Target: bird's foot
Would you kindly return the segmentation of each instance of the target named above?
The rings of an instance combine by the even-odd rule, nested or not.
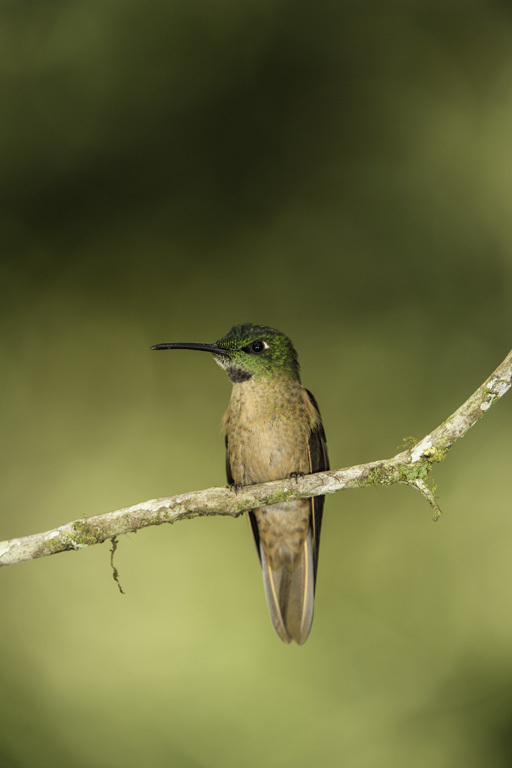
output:
[[[305,473],[301,471],[290,472],[290,478],[295,479],[298,484],[299,477],[300,478],[301,478],[305,476]]]
[[[233,482],[229,484],[229,489],[236,494],[243,488],[243,485],[242,484],[238,484],[234,482]]]

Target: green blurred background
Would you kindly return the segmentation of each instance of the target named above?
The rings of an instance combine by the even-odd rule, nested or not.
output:
[[[308,3],[283,0],[4,2],[0,11],[0,156],[2,485],[0,539],[42,531],[81,516],[106,512],[151,498],[225,483],[220,421],[229,396],[229,382],[209,358],[191,353],[152,354],[150,344],[173,340],[214,341],[239,321],[273,325],[291,335],[300,353],[304,381],[320,402],[334,467],[391,456],[406,436],[421,437],[453,411],[492,371],[512,345],[512,11],[498,0]],[[124,597],[113,583],[107,544],[2,570],[0,577],[0,763],[2,767],[53,766],[257,767],[510,766],[512,747],[512,522],[509,484],[512,400],[508,395],[456,448],[435,474],[444,515],[434,526],[427,503],[406,487],[353,491],[327,499],[313,632],[304,648],[282,646],[271,626],[249,528],[243,520],[201,519],[124,536],[116,555]]]

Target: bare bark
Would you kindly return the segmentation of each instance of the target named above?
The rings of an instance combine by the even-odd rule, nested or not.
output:
[[[305,476],[296,480],[289,479],[244,487],[236,493],[230,489],[217,487],[148,501],[109,513],[76,520],[45,532],[0,542],[0,567],[15,564],[64,551],[84,548],[142,528],[199,516],[226,515],[235,517],[246,511],[262,505],[337,492],[345,489],[376,485],[407,484],[421,492],[434,510],[434,520],[441,514],[434,495],[428,483],[430,473],[434,464],[443,460],[450,449],[510,388],[512,381],[512,350],[489,378],[445,421],[413,446],[388,459]]]

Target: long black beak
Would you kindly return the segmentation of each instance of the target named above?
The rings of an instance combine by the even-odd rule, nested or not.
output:
[[[152,350],[169,349],[189,349],[209,352],[218,355],[228,356],[230,352],[214,343],[196,343],[192,342],[188,343],[172,342],[174,343],[165,343],[157,344],[151,347]]]

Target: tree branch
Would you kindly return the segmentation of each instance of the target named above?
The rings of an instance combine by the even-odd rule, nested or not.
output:
[[[236,493],[228,488],[215,487],[205,490],[152,500],[109,513],[76,520],[46,532],[0,542],[0,566],[12,565],[65,551],[81,549],[145,527],[201,516],[226,515],[235,517],[259,506],[337,492],[342,490],[373,485],[406,484],[416,489],[425,496],[434,511],[434,520],[441,514],[433,490],[428,484],[429,476],[434,464],[443,460],[450,449],[510,388],[512,381],[512,350],[489,378],[443,423],[410,448],[388,459],[300,477],[244,487]]]

